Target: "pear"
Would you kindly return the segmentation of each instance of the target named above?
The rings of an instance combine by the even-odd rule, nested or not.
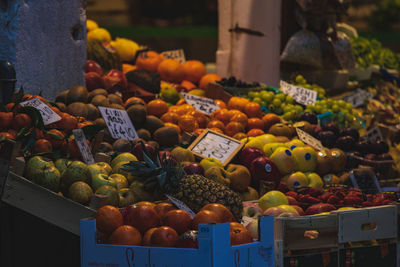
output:
[[[224,185],[228,186],[230,185],[230,181],[228,177],[227,179],[227,173],[222,167],[218,166],[214,166],[209,168],[205,171],[205,175],[204,176],[209,179]]]
[[[189,150],[181,147],[180,146],[176,146],[171,152],[171,156],[172,156],[179,162],[194,162],[195,160],[194,154]]]

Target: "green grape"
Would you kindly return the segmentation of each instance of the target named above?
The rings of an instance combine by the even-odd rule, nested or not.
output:
[[[282,93],[278,93],[280,94],[275,95],[275,99],[279,99],[281,102],[285,101],[286,95]]]
[[[311,110],[315,109],[314,108],[314,105],[308,104],[310,105],[306,105],[306,109]]]
[[[339,100],[338,102],[337,100],[337,105],[342,108],[345,108],[346,106],[346,102],[343,100]]]
[[[291,112],[287,112],[283,114],[282,117],[283,119],[287,121],[291,121],[293,118],[293,116]]]
[[[280,99],[276,98],[272,101],[272,104],[277,107],[279,107],[281,104],[282,103]]]
[[[267,93],[262,95],[262,99],[268,103],[271,103],[272,102],[274,98],[274,94],[272,93],[271,95],[268,91]]]
[[[333,105],[332,106],[332,111],[336,113],[340,111],[340,109],[339,105],[335,104]]]
[[[299,113],[303,111],[303,107],[300,105],[296,105],[295,104],[294,109]]]
[[[307,82],[303,76],[301,75],[297,75],[295,79],[295,82],[298,84],[302,84]]]
[[[288,95],[287,97],[286,95],[285,101],[286,103],[293,104],[294,100],[293,97],[292,97]]]
[[[314,108],[315,113],[320,114],[321,114],[322,108],[322,106],[320,105],[315,105]]]
[[[301,86],[301,87],[309,89],[312,89],[312,86],[308,84],[305,84]]]
[[[346,103],[346,107],[344,107],[348,110],[353,110],[353,107],[351,103]]]
[[[306,112],[309,113],[313,113],[313,110],[309,109],[306,108],[304,111],[305,114]]]
[[[334,103],[334,100],[328,98],[327,100],[322,100],[327,102],[326,103],[326,104],[331,107]]]
[[[293,109],[293,105],[289,104],[283,107],[283,112],[286,113],[292,110]]]
[[[249,93],[248,91],[248,97],[250,98],[254,98],[255,96],[255,92],[254,91],[250,91]]]
[[[252,101],[253,102],[257,102],[255,103],[261,104],[262,100],[260,97],[255,97]]]
[[[283,111],[281,107],[279,106],[280,107],[276,107],[275,112],[275,113],[280,115],[281,113],[282,115]]]
[[[321,106],[326,106],[327,104],[327,100],[322,100],[318,101]]]

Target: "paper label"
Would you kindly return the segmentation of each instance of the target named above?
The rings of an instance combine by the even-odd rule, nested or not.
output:
[[[289,84],[289,83],[282,81],[280,81],[280,89],[283,93],[292,97],[297,102],[304,105],[313,104],[317,101],[317,92],[312,90],[297,86]]]
[[[114,139],[118,139],[121,138],[129,140],[134,140],[138,138],[136,131],[126,111],[117,109],[102,107],[98,107],[106,123],[107,127],[111,134]]]
[[[33,99],[26,101],[20,103],[21,106],[30,106],[36,108],[40,113],[42,117],[44,125],[47,125],[58,121],[62,119],[58,114],[51,109],[48,105],[43,102],[38,98],[33,98]]]
[[[75,129],[72,131],[75,138],[75,140],[82,156],[83,160],[87,165],[94,164],[95,162],[89,146],[87,143],[86,138],[82,129]]]
[[[198,96],[193,95],[185,93],[181,93],[186,102],[192,106],[197,110],[201,112],[206,115],[210,115],[216,110],[220,109],[217,103],[212,99],[204,97]]]
[[[365,102],[365,101],[373,98],[373,94],[365,90],[359,89],[357,89],[356,92],[342,98],[342,100],[352,104],[352,106],[356,108],[362,106]]]
[[[195,153],[199,154],[206,158],[209,157],[214,158],[218,160],[223,163],[229,159],[238,147],[242,145],[241,141],[234,140],[214,132],[209,131],[199,142],[195,144],[191,151]]]
[[[243,216],[241,222],[241,224],[245,227],[252,222],[256,220],[257,219],[252,218],[248,216]]]
[[[367,140],[372,142],[373,143],[377,142],[375,141],[383,140],[383,138],[380,130],[379,127],[376,127],[370,130],[364,135],[361,137],[367,139]]]
[[[179,200],[167,194],[165,196],[177,207],[180,209],[184,210],[189,213],[192,219],[193,218],[195,214],[186,204]]]
[[[177,49],[179,50],[174,50],[166,51],[162,52],[164,59],[173,59],[177,61],[182,64],[185,63],[186,60],[185,59],[184,50],[182,49]]]
[[[325,149],[321,142],[317,139],[310,135],[304,131],[298,128],[296,128],[296,131],[298,136],[301,141],[320,151],[324,151]]]

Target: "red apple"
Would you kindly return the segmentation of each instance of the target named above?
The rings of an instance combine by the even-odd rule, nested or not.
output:
[[[219,203],[210,203],[206,205],[200,210],[209,210],[214,212],[221,218],[221,222],[223,223],[227,222],[231,222],[235,221],[235,218],[229,209],[225,206]]]
[[[261,150],[259,148],[253,147],[247,147],[243,149],[240,155],[240,159],[242,164],[245,165],[249,170],[251,166],[251,162],[255,159],[262,156],[265,156],[265,153]]]
[[[254,242],[250,233],[242,224],[235,222],[231,222],[230,225],[230,232],[231,246],[232,246],[249,243]]]
[[[111,69],[103,78],[103,80],[105,85],[105,89],[109,91],[122,91],[126,90],[128,85],[127,82],[125,75],[120,71],[115,69]],[[118,87],[118,88],[122,90],[117,90],[114,88]]]
[[[201,210],[195,215],[192,221],[192,229],[197,230],[198,230],[198,225],[200,224],[217,223],[221,223],[222,221],[220,217],[214,212],[209,210]]]
[[[148,229],[158,226],[159,224],[160,219],[157,213],[153,207],[147,206],[136,206],[131,210],[130,215],[130,221],[131,225],[138,229],[143,235]]]
[[[198,248],[198,231],[192,230],[186,232],[180,236],[179,237],[176,247],[181,248]]]
[[[198,162],[182,162],[183,168],[187,175],[197,174],[200,175],[204,175],[204,169],[202,165]]]
[[[86,86],[87,90],[90,91],[100,88],[104,88],[104,83],[102,78],[98,73],[94,72],[89,72],[85,74]]]
[[[300,206],[296,205],[289,205],[296,209],[298,213],[300,216],[304,216],[305,215],[304,211]]]
[[[147,143],[142,144],[141,142],[137,142],[133,148],[132,149],[132,154],[136,156],[136,158],[140,161],[144,161],[143,156],[143,146],[145,147],[147,155],[150,155],[151,160],[155,160],[156,156],[155,148],[149,144]]]
[[[176,231],[172,228],[167,226],[162,226],[153,231],[155,232],[151,233],[151,246],[158,247],[174,247],[176,244],[178,240],[178,235]]]
[[[95,72],[101,76],[102,76],[103,72],[101,66],[95,61],[91,60],[87,60],[85,66],[85,73],[91,72]]]
[[[161,219],[167,212],[177,209],[176,208],[176,207],[170,203],[164,202],[160,202],[162,203],[158,203],[154,208]]]
[[[280,182],[280,180],[282,176],[274,162],[266,156],[262,156],[255,159],[251,162],[251,166],[250,168],[252,179],[252,184],[257,188],[259,188],[259,185],[261,180],[266,181],[273,182],[277,187]]]
[[[178,234],[182,234],[188,230],[189,230],[192,220],[189,213],[183,210],[171,210],[164,215],[161,220],[162,221],[162,225],[168,226],[174,229]]]

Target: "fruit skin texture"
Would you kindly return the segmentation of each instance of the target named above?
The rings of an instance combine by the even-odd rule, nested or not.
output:
[[[10,127],[13,119],[13,113],[11,112],[0,112],[0,131],[5,131],[9,130]]]
[[[97,211],[96,216],[96,225],[98,230],[107,234],[111,234],[113,232],[119,227],[123,225],[123,217],[119,210],[115,207],[108,205],[102,207]]]
[[[183,64],[184,74],[184,79],[194,83],[197,83],[206,73],[206,69],[203,63],[197,60],[188,60]]]
[[[242,224],[235,222],[231,222],[230,225],[230,236],[231,242],[230,240],[231,246],[232,246],[249,243],[252,243],[253,241],[252,237],[250,233]]]
[[[218,203],[211,203],[206,205],[200,210],[207,210],[215,212],[221,219],[222,224],[223,223],[227,222],[231,222],[235,221],[233,214],[229,211],[230,210],[223,205]]]
[[[288,201],[286,197],[282,192],[274,190],[272,190],[263,195],[259,200],[259,207],[263,210],[267,210],[267,209],[272,207],[276,207],[280,205],[288,205]]]
[[[60,173],[56,167],[54,166],[46,166],[44,167],[36,170],[32,178],[33,182],[55,192],[58,192],[60,184]]]
[[[33,149],[35,153],[51,153],[53,150],[52,144],[47,140],[45,139],[40,139],[36,141],[34,145],[34,149]]]
[[[213,82],[222,80],[222,79],[219,75],[211,73],[209,74],[207,74],[202,77],[199,82],[199,88],[204,89],[208,84]]]
[[[222,219],[218,214],[213,211],[207,210],[201,210],[195,215],[192,221],[192,229],[197,230],[198,230],[198,228],[199,224],[218,223],[222,223]]]
[[[157,72],[158,65],[163,61],[163,56],[154,51],[146,51],[148,52],[143,52],[137,57],[136,61],[136,65],[138,69],[144,69],[153,72]]]
[[[297,170],[304,172],[311,171],[311,172],[315,171],[317,164],[317,155],[316,151],[312,148],[308,146],[303,146],[305,147],[295,147],[292,151],[295,160],[297,165]]]
[[[325,212],[329,212],[333,210],[336,210],[336,207],[330,204],[324,203],[317,203],[319,204],[315,204],[307,208],[307,209],[305,212],[306,215],[311,215],[320,213]]]
[[[278,168],[272,160],[266,156],[262,156],[254,159],[251,163],[250,170],[251,172],[252,184],[255,188],[259,188],[261,180],[262,181],[264,181],[273,182],[276,187],[279,183],[282,176]]]
[[[25,127],[27,127],[31,126],[32,122],[31,118],[26,114],[23,113],[15,115],[13,119],[12,118],[11,126],[12,128],[18,131]]]
[[[91,187],[87,184],[83,182],[79,181],[74,183],[69,187],[68,194],[71,199],[83,205],[88,205],[93,194]]]
[[[151,228],[158,226],[160,220],[159,216],[153,207],[147,206],[136,206],[138,207],[134,207],[130,214],[131,225],[138,229],[140,232],[144,234],[145,232]]]
[[[62,174],[61,179],[62,184],[68,187],[73,183],[77,181],[89,182],[88,181],[90,176],[87,165],[84,163],[80,161],[73,161],[68,167]]]
[[[282,147],[278,147],[272,154],[270,158],[275,164],[278,168],[281,174],[285,175],[290,173],[296,169],[296,165],[295,160],[292,153],[289,149]]]
[[[184,69],[182,65],[177,61],[172,59],[167,59],[163,61],[158,65],[157,71],[160,75],[162,80],[169,82],[180,83],[183,79],[185,74],[184,73]]]
[[[123,245],[138,246],[142,244],[142,238],[140,232],[135,228],[129,225],[121,225],[123,226],[118,227],[111,235],[108,240],[109,244],[119,245]]]
[[[178,240],[178,235],[176,231],[172,228],[167,226],[162,226],[154,230],[154,231],[151,236],[151,246],[158,247],[174,247],[176,244]]]
[[[188,212],[187,212],[183,210],[172,210],[168,212],[162,217],[162,225],[171,227],[172,228],[180,235],[187,231],[190,228],[192,220]]]

